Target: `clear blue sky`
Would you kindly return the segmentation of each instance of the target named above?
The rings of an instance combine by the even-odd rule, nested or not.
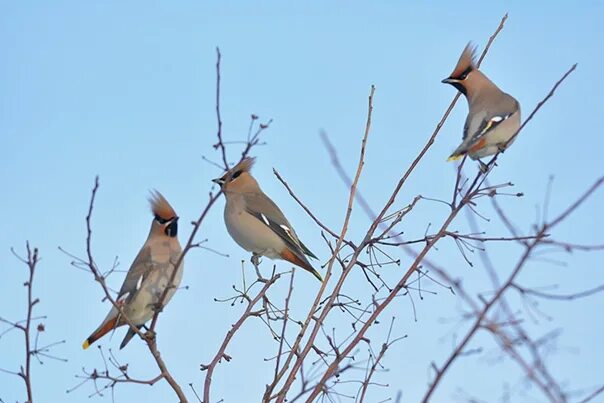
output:
[[[202,155],[215,159],[214,70],[216,45],[223,51],[222,111],[226,140],[244,139],[251,112],[274,121],[265,138],[268,144],[254,151],[258,159],[254,172],[264,189],[283,209],[306,244],[323,260],[329,256],[318,230],[272,175],[276,167],[308,205],[331,227],[340,226],[348,191],[335,174],[318,134],[322,128],[331,136],[348,171],[354,168],[366,113],[366,99],[371,83],[376,85],[374,122],[361,189],[375,208],[385,201],[399,175],[421,148],[456,91],[439,81],[449,74],[465,44],[471,39],[482,47],[506,10],[511,16],[483,65],[484,72],[521,102],[525,116],[569,66],[578,61],[579,67],[502,158],[491,181],[512,181],[525,198],[503,201],[515,222],[527,232],[543,199],[548,176],[555,175],[551,212],[558,212],[602,173],[604,92],[602,43],[604,6],[599,2],[433,2],[315,2],[306,6],[274,1],[250,2],[96,2],[56,1],[52,3],[2,1],[0,5],[0,148],[2,230],[0,234],[0,316],[15,319],[23,317],[25,270],[10,253],[10,246],[22,252],[26,240],[40,248],[41,258],[35,290],[41,301],[36,312],[47,315],[44,341],[67,340],[52,352],[70,361],[63,363],[48,360],[33,369],[37,402],[84,402],[93,391],[91,384],[65,395],[82,370],[103,365],[96,349],[81,350],[81,342],[104,316],[108,308],[91,276],[70,266],[70,259],[58,251],[58,245],[80,256],[84,253],[84,216],[95,174],[102,180],[94,217],[94,251],[98,264],[107,269],[116,255],[126,270],[146,237],[150,219],[146,198],[150,188],[161,190],[182,217],[181,241],[189,235],[188,222],[197,217],[218,170],[202,160]],[[198,364],[207,363],[242,308],[212,301],[232,294],[231,285],[240,282],[240,260],[249,256],[228,237],[222,219],[222,199],[204,224],[200,239],[231,257],[227,258],[196,249],[187,257],[184,282],[189,288],[178,293],[159,321],[160,349],[178,382],[201,389],[203,377]],[[401,389],[406,403],[416,401],[428,385],[430,362],[442,363],[453,343],[460,306],[455,297],[432,286],[438,293],[416,303],[418,319],[415,323],[409,301],[402,298],[385,313],[384,320],[396,315],[395,334],[410,336],[393,347],[384,363],[390,370],[375,379],[392,387],[375,390],[371,402],[392,397]],[[548,357],[556,377],[576,391],[603,383],[595,364],[604,362],[602,342],[602,295],[571,303],[543,303],[539,305],[553,320],[522,315],[536,337],[562,327],[557,352]],[[491,402],[500,399],[504,382],[515,393],[513,401],[544,401],[535,389],[526,389],[515,365],[499,355],[490,337],[484,336],[472,346],[485,348],[485,354],[459,360],[433,401],[464,401],[465,392]],[[231,402],[258,402],[273,366],[263,361],[277,350],[263,324],[251,322],[227,350],[234,361],[220,365],[215,374],[213,398]],[[467,106],[460,101],[429,154],[397,201],[399,208],[417,195],[448,199],[454,182],[453,166],[444,161],[460,140]],[[555,255],[569,264],[564,267],[533,261],[521,278],[523,284],[538,286],[561,284],[560,292],[575,291],[602,283],[602,254]],[[602,243],[604,192],[597,193],[555,236],[568,241]],[[431,255],[476,292],[490,289],[479,263],[469,269],[449,240]],[[134,385],[119,386],[116,401],[174,402],[172,391],[163,382],[152,388]],[[144,345],[136,340],[117,355],[140,378],[156,373]],[[409,237],[422,235],[428,222],[437,223],[445,212],[441,205],[424,204],[403,227]],[[15,332],[0,339],[0,368],[17,369],[22,356]],[[293,311],[302,316],[317,285],[313,278],[298,272]],[[7,402],[25,399],[19,379],[0,373],[0,398]],[[502,276],[516,259],[520,248],[493,246],[493,257]],[[353,216],[352,237],[362,235],[368,222],[360,210]],[[506,235],[496,219],[483,227],[492,235]],[[368,293],[360,277],[350,285],[350,293]],[[117,349],[122,331],[101,343]],[[381,344],[385,327],[379,327],[369,335]],[[112,286],[119,287],[123,273],[111,277]],[[468,228],[462,216],[452,229]],[[332,325],[350,326],[343,316]],[[229,156],[232,162],[239,156],[233,148]],[[486,204],[480,209],[494,217]]]

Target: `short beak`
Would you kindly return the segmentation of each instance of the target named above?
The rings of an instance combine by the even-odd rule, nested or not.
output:
[[[450,84],[456,83],[460,81],[453,78],[449,77],[442,80],[441,83]]]
[[[216,179],[212,179],[212,183],[213,182],[217,184],[221,185],[223,184],[223,180],[220,178],[214,178]]]

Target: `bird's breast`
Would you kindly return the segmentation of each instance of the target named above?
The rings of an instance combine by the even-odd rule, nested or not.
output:
[[[225,224],[230,235],[237,244],[247,251],[263,255],[272,258],[278,257],[285,246],[284,241],[264,223],[242,209],[225,209]]]

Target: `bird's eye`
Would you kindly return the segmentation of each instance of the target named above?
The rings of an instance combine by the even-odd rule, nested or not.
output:
[[[241,175],[242,171],[240,170],[238,171],[237,171],[233,174],[232,179],[236,179],[237,178]]]
[[[155,215],[155,219],[158,223],[163,224],[168,223],[166,222],[171,221],[166,219],[165,219],[157,215]]]
[[[459,77],[460,80],[465,80],[469,74],[473,69],[472,66],[470,66],[465,70],[463,71]]]

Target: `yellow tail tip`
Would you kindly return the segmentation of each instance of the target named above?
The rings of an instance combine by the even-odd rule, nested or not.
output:
[[[85,340],[82,345],[82,347],[85,351],[90,345],[90,344],[88,340]]]
[[[323,279],[320,273],[317,271],[313,269],[311,273],[321,282],[323,282]]]
[[[455,161],[461,159],[463,156],[463,154],[454,155],[456,154],[452,155],[447,159],[447,162]]]

